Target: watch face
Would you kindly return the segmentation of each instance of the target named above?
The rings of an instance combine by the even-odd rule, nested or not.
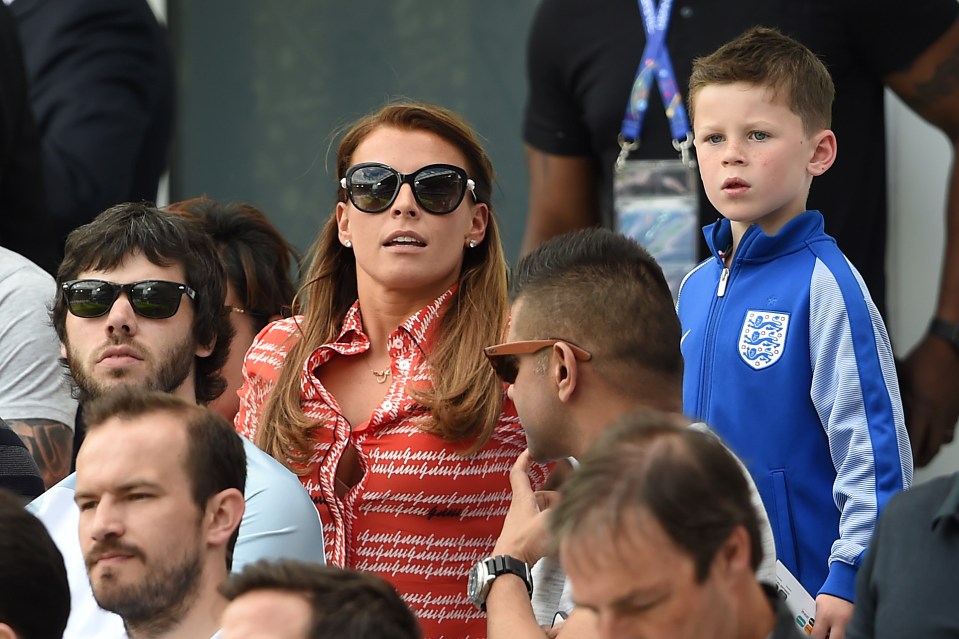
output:
[[[477,607],[481,608],[485,603],[485,597],[484,586],[488,576],[485,562],[478,562],[469,571],[467,587],[467,594],[469,598]]]

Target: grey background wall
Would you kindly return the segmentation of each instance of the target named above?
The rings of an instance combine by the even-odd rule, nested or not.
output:
[[[178,58],[180,82],[180,122],[170,193],[173,200],[205,193],[222,200],[245,199],[261,207],[296,245],[305,250],[332,209],[335,190],[333,132],[392,98],[402,96],[439,104],[462,114],[484,138],[498,175],[493,201],[511,261],[518,253],[527,207],[526,177],[521,144],[521,119],[525,96],[524,62],[526,34],[536,0],[492,2],[417,0],[284,0],[279,4],[250,0],[168,0],[167,17]]]

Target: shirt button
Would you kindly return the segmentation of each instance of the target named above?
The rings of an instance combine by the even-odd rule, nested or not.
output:
[[[388,411],[392,410],[393,406],[392,402],[390,400],[386,400],[383,404],[383,409],[387,411]]]

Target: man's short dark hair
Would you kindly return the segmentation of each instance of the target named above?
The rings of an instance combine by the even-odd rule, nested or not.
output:
[[[421,632],[415,617],[392,586],[378,575],[336,567],[289,560],[270,561],[262,560],[247,566],[222,587],[223,594],[230,600],[252,591],[271,590],[303,594],[310,604],[312,616],[307,637],[311,639],[334,637],[341,639],[420,639]]]
[[[750,537],[751,565],[756,570],[763,556],[758,519],[744,471],[732,454],[715,435],[690,428],[679,415],[645,411],[627,415],[603,435],[584,457],[580,466],[563,488],[560,502],[554,509],[550,522],[556,540],[585,540],[614,547],[628,543],[630,526],[635,524],[637,516],[647,512],[655,519],[673,542],[693,559],[698,581],[707,577],[715,555],[738,526],[744,527]]]
[[[682,382],[683,359],[680,350],[680,325],[663,272],[652,256],[635,241],[607,229],[591,228],[551,238],[521,260],[511,277],[510,294],[512,301],[523,299],[522,328],[526,339],[564,339],[577,344],[594,355],[591,363],[606,383],[623,394],[632,395],[644,383],[666,383],[679,387]]]
[[[112,418],[128,421],[153,413],[167,413],[182,417],[187,433],[185,469],[191,488],[192,498],[200,510],[204,510],[210,498],[226,489],[235,488],[241,492],[245,491],[247,471],[246,456],[242,439],[224,417],[205,407],[190,403],[172,394],[127,387],[121,387],[89,402],[84,409],[88,435],[96,431],[103,423]],[[232,536],[227,548],[227,568],[231,568],[233,551],[238,534],[238,528]],[[124,451],[117,451],[118,456]]]
[[[81,272],[91,270],[109,270],[117,267],[130,255],[141,254],[157,266],[182,265],[187,285],[198,292],[194,303],[193,337],[197,345],[214,346],[209,356],[196,358],[195,388],[197,400],[203,403],[216,399],[225,390],[226,382],[219,372],[227,358],[233,330],[224,307],[226,288],[225,273],[215,246],[199,221],[182,215],[161,211],[148,203],[123,203],[105,210],[91,222],[72,231],[66,240],[64,256],[57,273],[58,289],[63,282],[76,279]],[[52,313],[53,323],[61,342],[68,343],[65,327],[67,308],[64,294],[58,290]]]
[[[288,316],[296,291],[291,276],[291,266],[300,266],[300,257],[296,250],[260,210],[250,204],[240,202],[220,203],[206,196],[174,203],[165,209],[197,216],[218,248],[229,281],[248,314],[255,318],[257,330],[263,329],[273,315]]]
[[[23,508],[21,500],[8,491],[0,489],[0,623],[6,624],[22,639],[61,639],[69,618],[71,604],[67,573],[62,556],[42,523]]]

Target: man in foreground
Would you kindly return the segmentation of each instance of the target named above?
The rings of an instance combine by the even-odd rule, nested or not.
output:
[[[396,591],[387,581],[377,575],[344,568],[284,560],[272,562],[261,561],[251,565],[233,577],[223,590],[230,603],[224,612],[222,624],[222,639],[276,638],[291,639],[323,639],[329,637],[340,639],[418,639],[422,636],[415,616]]]
[[[237,530],[244,511],[246,459],[242,441],[225,419],[208,409],[166,393],[123,388],[86,404],[88,434],[77,458],[75,501],[80,512],[79,539],[96,603],[121,617],[130,639],[192,639],[215,636],[226,601],[218,589],[228,577]]]
[[[755,573],[762,555],[758,524],[748,485],[739,463],[715,436],[689,428],[676,416],[649,412],[628,416],[604,435],[582,459],[582,465],[563,488],[560,500],[552,512],[551,527],[572,584],[576,605],[596,613],[600,638],[669,637],[676,639],[796,639],[802,636],[785,605],[779,601],[773,588],[759,584]]]

